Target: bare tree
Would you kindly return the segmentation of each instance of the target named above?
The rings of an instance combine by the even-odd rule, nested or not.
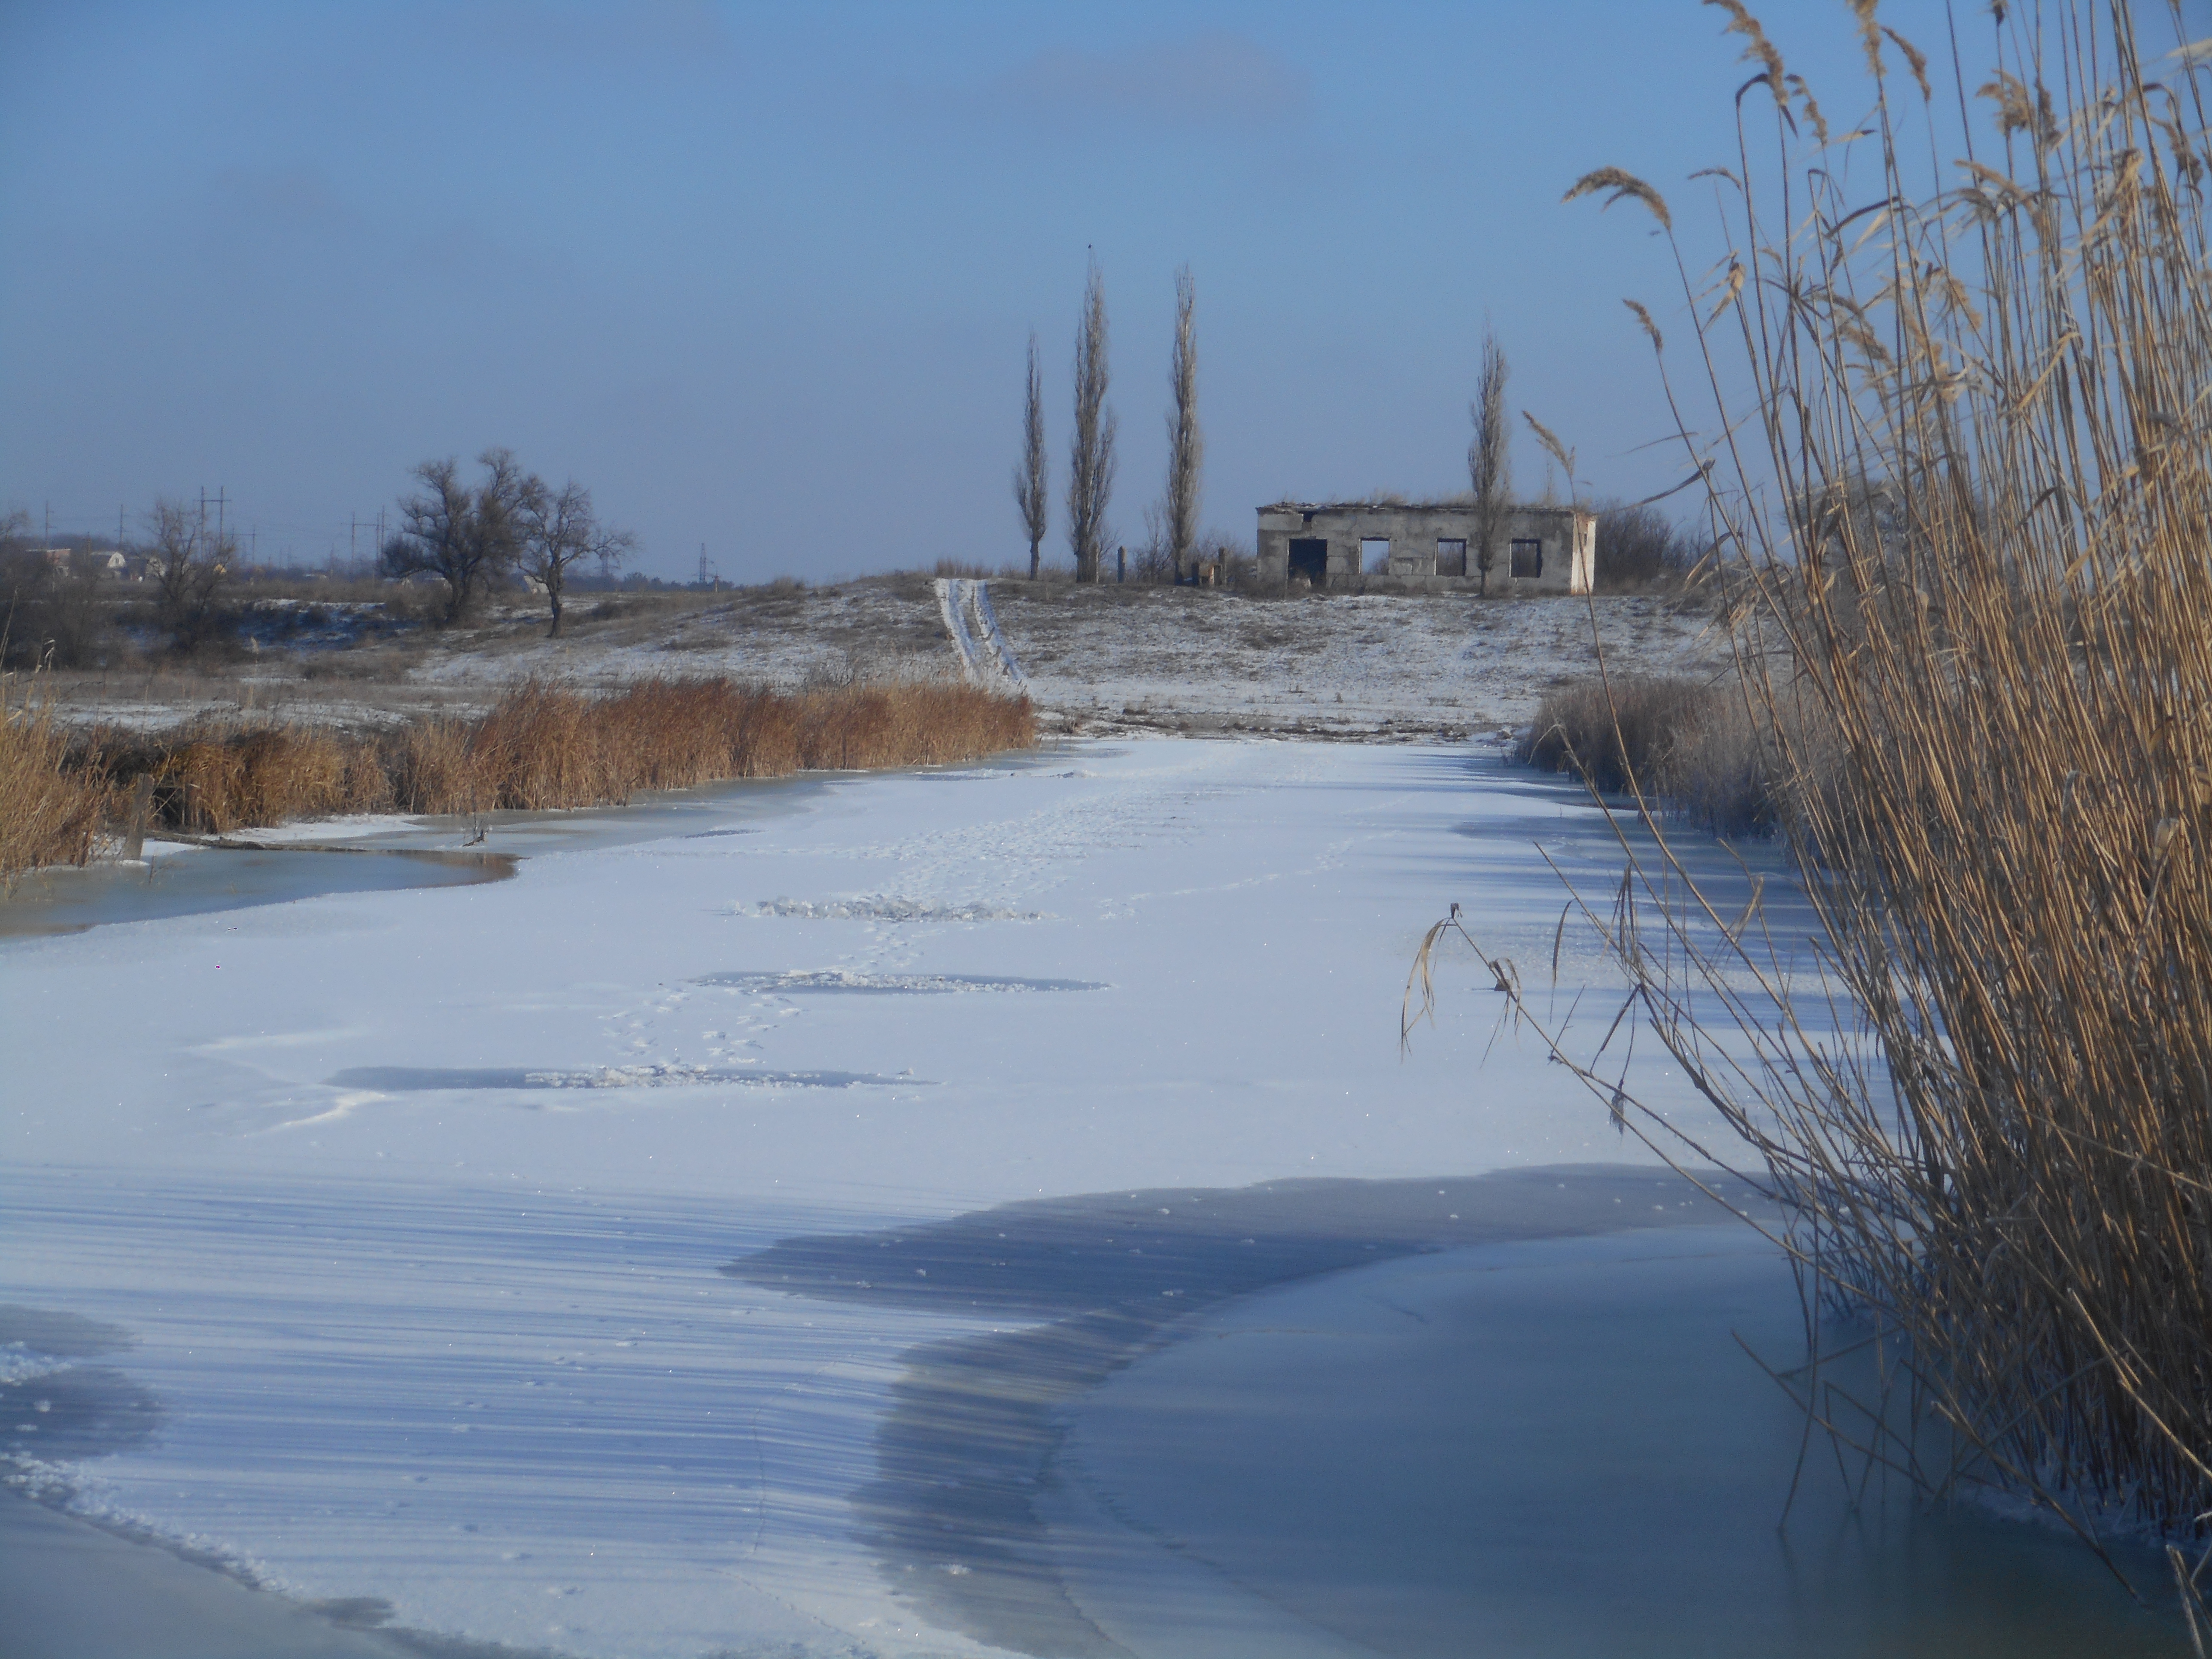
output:
[[[156,583],[155,607],[157,620],[177,650],[188,651],[209,637],[217,617],[219,594],[236,560],[236,538],[228,532],[210,532],[204,508],[196,510],[182,503],[157,499],[149,521],[153,541],[148,569]]]
[[[488,476],[474,489],[461,480],[456,459],[428,460],[413,470],[425,489],[399,501],[404,527],[380,550],[383,574],[395,577],[420,572],[437,574],[447,583],[447,622],[461,620],[489,583],[516,563],[518,507],[527,481],[509,450],[495,447],[478,458]]]
[[[1075,353],[1075,418],[1072,447],[1072,475],[1068,490],[1069,537],[1079,582],[1096,583],[1108,532],[1105,521],[1115,465],[1115,416],[1104,404],[1109,383],[1107,320],[1101,270],[1094,256],[1088,267],[1083,313]]]
[[[1194,330],[1194,282],[1187,264],[1176,273],[1176,313],[1170,380],[1175,404],[1167,417],[1170,449],[1169,471],[1164,504],[1165,531],[1170,563],[1178,580],[1196,539],[1202,489],[1203,441],[1197,414],[1197,356]]]
[[[1013,474],[1013,490],[1029,540],[1030,580],[1035,581],[1039,575],[1040,545],[1048,528],[1048,472],[1037,337],[1032,330],[1028,348],[1024,458]]]
[[[1639,586],[1672,586],[1686,582],[1698,559],[1695,542],[1653,504],[1642,502],[1601,507],[1596,514],[1593,580],[1601,588],[1631,588]]]
[[[1148,504],[1143,508],[1144,539],[1133,562],[1136,578],[1140,583],[1160,584],[1173,582],[1180,574],[1173,561],[1167,518],[1167,504],[1164,501]]]
[[[1509,429],[1505,405],[1505,390],[1510,371],[1508,362],[1493,334],[1486,330],[1476,399],[1470,405],[1474,434],[1468,458],[1474,501],[1477,562],[1484,593],[1496,558],[1498,540],[1510,507],[1511,477]]]
[[[634,552],[636,538],[630,532],[609,527],[596,520],[589,490],[571,480],[556,493],[533,474],[521,481],[515,504],[515,540],[520,569],[544,589],[551,614],[548,638],[560,635],[566,582],[571,568],[587,558],[595,560],[610,574]]]

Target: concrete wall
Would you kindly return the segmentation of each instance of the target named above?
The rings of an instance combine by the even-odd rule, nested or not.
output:
[[[1483,590],[1469,507],[1437,503],[1280,503],[1258,509],[1257,568],[1261,581],[1282,581],[1290,576],[1292,541],[1326,542],[1326,582],[1330,588],[1352,589],[1363,585],[1362,541],[1386,540],[1390,544],[1388,576],[1369,578],[1370,588],[1474,592]],[[1493,594],[1587,592],[1593,579],[1595,515],[1571,507],[1523,507],[1513,509],[1496,547],[1486,591]],[[1513,576],[1510,543],[1534,540],[1540,545],[1541,574],[1517,579]],[[1437,563],[1439,540],[1466,540],[1468,544],[1465,576],[1439,574]]]

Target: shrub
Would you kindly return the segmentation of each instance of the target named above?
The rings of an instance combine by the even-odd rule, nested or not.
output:
[[[1604,590],[1679,586],[1684,583],[1700,558],[1694,543],[1656,504],[1642,503],[1601,507],[1597,516],[1593,575],[1595,586]]]
[[[1516,758],[1547,770],[1575,773],[1604,793],[1640,793],[1647,804],[1718,836],[1767,836],[1809,823],[1808,801],[1835,803],[1841,785],[1839,757],[1832,727],[1815,704],[1792,709],[1780,715],[1792,739],[1787,745],[1776,742],[1771,720],[1735,675],[1719,680],[1632,676],[1582,681],[1548,694],[1515,751]]]

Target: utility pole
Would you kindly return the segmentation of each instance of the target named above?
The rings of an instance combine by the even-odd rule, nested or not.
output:
[[[218,512],[218,523],[217,541],[220,545],[224,534],[225,512],[227,506],[227,486],[219,487],[217,500]]]
[[[124,506],[118,503],[118,527],[117,541],[118,551],[122,551],[125,544],[125,510]]]

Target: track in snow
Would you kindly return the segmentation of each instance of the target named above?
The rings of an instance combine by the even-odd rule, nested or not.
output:
[[[996,689],[1026,691],[1028,682],[1000,630],[988,595],[986,582],[980,580],[939,578],[934,583],[940,614],[969,681]]]

